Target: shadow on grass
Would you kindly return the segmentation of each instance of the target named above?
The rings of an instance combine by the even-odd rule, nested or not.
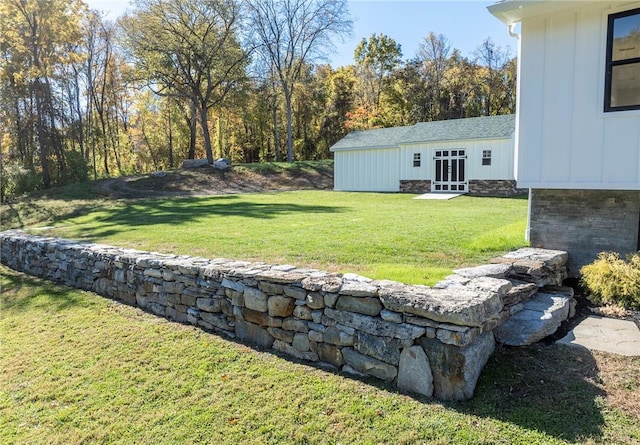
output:
[[[0,307],[2,311],[23,311],[27,309],[40,309],[57,312],[81,305],[86,305],[86,301],[77,295],[79,290],[14,271],[4,266],[0,266],[1,290]]]
[[[498,347],[484,369],[472,399],[463,403],[452,403],[447,406],[464,413],[509,422],[531,430],[537,430],[559,439],[573,442],[601,438],[605,421],[598,400],[607,394],[597,385],[600,380],[598,366],[592,354],[586,349],[554,345],[535,344],[531,346],[518,348]]]
[[[100,228],[91,227],[87,228],[86,236],[106,236],[125,231],[130,227],[135,227],[157,225],[173,225],[178,226],[186,222],[205,219],[213,216],[222,217],[236,217],[258,219],[272,219],[283,215],[301,213],[309,214],[328,213],[340,213],[344,208],[337,206],[325,206],[310,204],[300,204],[269,202],[263,203],[250,202],[235,195],[226,195],[216,197],[164,199],[127,202],[117,207],[110,209],[102,209],[96,220]]]

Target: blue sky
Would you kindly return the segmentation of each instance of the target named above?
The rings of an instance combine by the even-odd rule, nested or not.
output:
[[[453,48],[459,48],[464,56],[472,57],[474,51],[486,37],[491,37],[498,46],[510,49],[512,57],[516,55],[516,40],[508,35],[506,26],[500,22],[485,9],[493,0],[438,1],[424,0],[391,1],[387,0],[349,0],[349,8],[354,21],[353,36],[343,43],[337,42],[336,51],[330,55],[329,61],[333,67],[343,66],[353,63],[353,52],[360,41],[374,33],[388,35],[401,45],[404,59],[409,59],[416,55],[419,43],[430,31],[445,35]],[[129,0],[85,0],[91,8],[110,13],[109,18],[114,19],[127,9]]]

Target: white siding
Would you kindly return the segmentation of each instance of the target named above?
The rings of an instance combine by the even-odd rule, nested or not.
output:
[[[435,168],[433,159],[436,150],[466,149],[467,153],[467,160],[466,165],[467,179],[492,180],[514,180],[514,139],[496,139],[494,140],[475,140],[434,142],[402,145],[400,151],[400,179],[404,180],[433,179]],[[491,150],[492,161],[490,166],[482,166],[482,156],[483,150]],[[421,153],[422,163],[420,168],[413,167],[413,153]]]
[[[340,191],[372,191],[399,192],[399,179],[398,148],[393,149],[345,150],[336,151],[334,155],[334,189]]]
[[[603,112],[607,19],[608,14],[639,7],[640,2],[629,2],[626,7],[612,9],[609,2],[594,2],[571,10],[522,19],[521,41],[518,137],[518,165],[517,178],[519,187],[574,189],[640,189],[640,111]]]

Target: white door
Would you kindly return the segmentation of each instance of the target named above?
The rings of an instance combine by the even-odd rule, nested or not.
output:
[[[456,149],[452,150],[436,150],[434,159],[435,161],[435,178],[432,189],[433,192],[467,192],[467,180],[465,167],[466,153],[466,149]]]

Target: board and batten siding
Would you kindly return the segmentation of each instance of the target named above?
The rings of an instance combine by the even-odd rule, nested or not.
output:
[[[606,41],[608,15],[640,7],[640,2],[630,2],[624,5],[601,2],[594,2],[568,11],[523,18],[521,26],[520,55],[518,73],[519,81],[516,177],[520,188],[569,189],[640,190],[640,110],[604,112]]]
[[[365,191],[398,192],[400,187],[398,152],[397,148],[387,148],[385,149],[359,149],[335,151],[334,156],[334,189],[338,191]]]
[[[467,154],[467,161],[465,165],[467,179],[482,180],[514,180],[514,165],[513,138],[503,139],[465,140],[434,142],[415,144],[401,144],[400,149],[400,180],[415,180],[434,179],[435,169],[434,157],[437,150],[448,150],[465,149]],[[491,150],[491,165],[482,165],[483,150]],[[413,153],[421,153],[421,167],[413,167]]]

